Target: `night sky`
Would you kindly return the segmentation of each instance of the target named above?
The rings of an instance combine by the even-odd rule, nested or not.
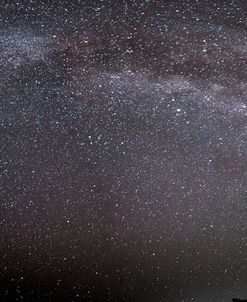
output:
[[[149,0],[115,1],[76,1],[0,0],[0,247],[0,302],[14,301],[159,302],[230,302],[233,297],[247,298],[247,1],[178,0],[174,1]]]

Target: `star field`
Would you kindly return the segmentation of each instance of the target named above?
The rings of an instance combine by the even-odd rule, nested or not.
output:
[[[26,1],[2,1],[0,5],[0,103],[0,147],[0,195],[0,289],[1,301],[144,301],[148,302],[229,301],[234,297],[247,298],[247,79],[246,75],[247,59],[247,3],[240,1],[88,1],[56,2],[30,0]]]

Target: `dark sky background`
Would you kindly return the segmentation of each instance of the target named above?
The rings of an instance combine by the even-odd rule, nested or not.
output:
[[[247,299],[247,38],[247,1],[157,1],[153,0],[139,1],[1,1],[0,6],[0,149],[0,188],[0,289],[1,301],[49,301],[183,302],[194,301],[203,302],[230,301],[234,296]]]

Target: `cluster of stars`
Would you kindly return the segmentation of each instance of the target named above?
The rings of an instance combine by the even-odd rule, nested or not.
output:
[[[230,301],[233,296],[246,296],[247,262],[246,254],[247,248],[247,189],[247,81],[245,73],[247,58],[246,10],[244,1],[229,1],[210,3],[206,1],[95,1],[61,1],[57,4],[44,1],[4,1],[0,6],[0,19],[3,25],[0,31],[0,76],[1,177],[0,246],[2,261],[0,265],[1,298],[5,301],[191,301]]]

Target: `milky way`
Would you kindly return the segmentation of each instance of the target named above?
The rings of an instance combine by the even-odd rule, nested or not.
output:
[[[0,292],[2,301],[144,301],[148,302],[179,301],[230,301],[234,296],[247,299],[247,75],[247,5],[246,1],[64,1],[58,2],[28,1],[2,1],[0,5],[0,94],[1,108],[0,119],[1,133],[0,272]]]

